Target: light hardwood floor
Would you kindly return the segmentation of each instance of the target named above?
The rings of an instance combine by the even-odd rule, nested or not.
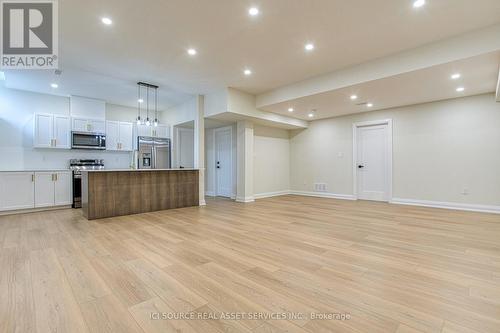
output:
[[[283,196],[241,205],[224,199],[209,200],[207,207],[196,207],[91,221],[83,219],[79,210],[65,210],[0,217],[0,332],[315,332],[378,332],[385,333],[450,332],[471,333],[500,332],[500,216],[496,215],[391,205],[383,203],[357,202],[294,196]],[[175,312],[217,315],[221,313],[304,313],[306,317],[289,320],[244,319],[192,320],[151,320],[151,313],[167,314]],[[345,313],[351,315],[349,320],[310,320],[309,313]]]

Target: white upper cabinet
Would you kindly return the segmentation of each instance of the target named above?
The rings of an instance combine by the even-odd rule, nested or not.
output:
[[[105,133],[106,129],[105,121],[104,120],[94,119],[87,119],[83,118],[73,117],[72,120],[72,131],[80,132],[95,133]]]
[[[121,150],[128,151],[132,151],[133,149],[133,123],[121,122],[120,121],[119,126],[120,149]]]
[[[71,96],[70,101],[70,110],[72,118],[72,130],[79,132],[88,132],[105,133],[105,114],[106,106],[105,101],[101,100],[76,96]]]
[[[133,150],[133,142],[132,144],[133,136],[133,124],[126,122],[110,121],[106,121],[106,138],[107,142],[106,145],[106,149],[109,150],[129,151]]]
[[[53,119],[54,119],[53,115],[47,114],[36,114],[34,122],[34,146],[41,148],[49,148],[53,146],[54,135],[53,134]]]
[[[77,118],[72,118],[72,131],[83,132],[87,132],[88,130],[88,121],[87,119]]]
[[[119,131],[120,127],[118,121],[106,121],[106,150],[119,150]]]
[[[153,134],[154,137],[163,138],[169,138],[170,136],[170,128],[168,125],[164,125],[158,124],[158,126],[152,128]]]
[[[170,136],[170,126],[161,124],[158,124],[158,126],[152,126],[154,125],[148,126],[144,125],[140,124],[142,125],[136,125],[136,130],[137,136],[145,136],[163,138],[169,138]]]
[[[34,130],[33,143],[35,148],[53,148],[70,149],[70,118],[66,116],[47,114],[35,114],[34,123]]]
[[[68,149],[71,148],[71,136],[70,117],[64,116],[54,115],[54,120],[53,125],[55,144],[56,148],[64,148]]]
[[[152,136],[152,128],[153,127],[142,124],[140,125],[136,125],[137,136]]]
[[[101,133],[105,133],[105,121],[101,120],[90,119],[89,121],[90,127],[90,131],[92,132]]]

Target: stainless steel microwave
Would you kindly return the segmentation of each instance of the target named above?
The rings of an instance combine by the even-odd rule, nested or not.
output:
[[[80,132],[72,131],[72,149],[87,149],[106,150],[106,135],[102,133],[98,133]]]

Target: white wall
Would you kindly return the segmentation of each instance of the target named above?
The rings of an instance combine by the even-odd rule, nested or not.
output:
[[[173,126],[195,120],[197,112],[197,100],[194,96],[193,98],[181,104],[171,108],[165,111],[160,113],[159,119],[161,123],[169,124]]]
[[[313,191],[313,183],[318,182],[327,183],[329,193],[353,195],[352,148],[352,123],[361,121],[393,118],[393,197],[397,198],[468,204],[475,204],[500,206],[500,104],[496,102],[493,94],[475,96],[359,114],[310,122],[309,129],[291,132],[291,189],[298,191]],[[469,195],[460,194],[464,188],[468,189]],[[338,153],[342,153],[344,157],[339,157]]]
[[[71,158],[97,158],[104,159],[107,167],[114,168],[128,168],[131,161],[131,154],[127,152],[92,151],[76,150],[33,149],[33,121],[35,112],[70,115],[70,98],[10,89],[0,87],[0,170],[46,169],[55,168],[67,168]],[[136,109],[106,104],[106,116],[109,120],[134,121]]]
[[[254,126],[254,196],[258,198],[260,196],[273,194],[277,194],[281,192],[288,192],[290,189],[290,149],[289,130],[260,126]]]

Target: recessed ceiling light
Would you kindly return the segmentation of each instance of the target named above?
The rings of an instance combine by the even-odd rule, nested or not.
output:
[[[426,4],[426,0],[415,0],[413,3],[413,7],[415,8],[419,8],[425,5]]]
[[[58,88],[58,84],[56,83],[51,83],[50,86],[55,89]]]
[[[259,13],[259,9],[256,7],[251,7],[248,11],[249,15],[253,16],[257,16]]]
[[[310,118],[314,117],[314,113],[309,113],[308,116]]]
[[[138,103],[143,103],[144,101],[142,98],[140,99],[138,99]]]
[[[113,23],[111,19],[107,17],[103,17],[101,20],[103,24],[107,25],[111,25]]]
[[[458,79],[462,76],[461,75],[460,73],[456,73],[450,76],[452,77],[450,78],[454,79]]]
[[[359,97],[356,95],[351,95],[350,98],[351,100],[355,100]]]
[[[196,49],[192,48],[191,48],[187,50],[187,53],[192,56],[196,55],[197,53]]]
[[[367,103],[367,105],[366,103],[367,107],[371,108],[372,106],[373,108],[373,103]]]
[[[243,73],[244,73],[244,75],[248,76],[252,74],[252,71],[249,69],[245,69]]]
[[[288,112],[293,112],[294,110],[294,108],[288,108]]]
[[[455,90],[458,92],[462,92],[466,89],[463,87],[459,87]]]
[[[311,51],[315,48],[314,44],[310,43],[309,43],[304,46],[304,47],[306,51]]]

